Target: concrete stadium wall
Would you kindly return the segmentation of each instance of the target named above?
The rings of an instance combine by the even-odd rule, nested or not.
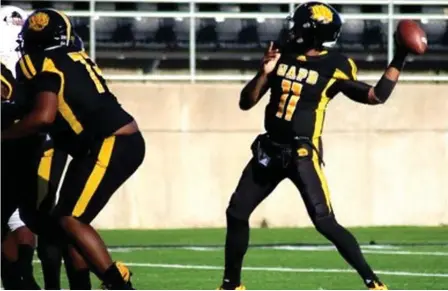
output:
[[[249,112],[241,112],[237,106],[241,84],[168,84],[112,83],[111,87],[125,108],[135,116],[144,133],[147,145],[147,154],[144,163],[135,175],[117,193],[103,212],[95,221],[96,226],[102,228],[156,228],[221,227],[225,225],[225,209],[243,168],[251,156],[249,147],[255,136],[263,130],[263,110],[267,99]],[[383,106],[367,106],[355,103],[341,95],[329,104],[324,133],[326,172],[330,187],[334,209],[340,223],[351,226],[392,225],[433,225],[448,224],[448,94],[448,85],[420,84],[400,84],[389,102]],[[251,226],[259,226],[264,223],[271,227],[309,226],[310,222],[298,193],[290,181],[283,181],[271,196],[267,198],[251,217]]]

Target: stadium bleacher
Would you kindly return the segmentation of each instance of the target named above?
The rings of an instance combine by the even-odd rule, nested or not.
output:
[[[285,20],[264,18],[262,14],[288,12],[288,4],[223,4],[196,4],[197,12],[218,12],[255,13],[261,16],[257,19],[220,18],[222,17],[196,19],[194,24],[196,39],[196,55],[198,60],[206,60],[232,66],[246,66],[239,60],[258,60],[260,53],[270,40],[274,40],[281,30],[285,28]],[[124,18],[95,16],[96,58],[113,59],[119,54],[121,59],[165,59],[188,62],[190,42],[190,17],[166,18],[130,17]],[[345,21],[338,47],[355,58],[362,66],[373,69],[384,65],[387,59],[387,39],[388,25],[387,20],[371,20],[349,19]],[[428,67],[426,63],[431,62],[436,70],[447,68],[448,42],[448,20],[423,19],[421,24],[427,32],[430,45],[429,53],[423,57],[416,58],[411,66],[416,69]],[[189,3],[151,3],[127,1],[125,2],[96,2],[95,11],[182,12],[189,12]],[[18,5],[26,9],[50,7],[66,11],[89,11],[89,2],[33,1],[1,1],[6,4]],[[416,14],[448,14],[448,7],[434,6],[403,5],[395,7],[395,13]],[[387,13],[389,7],[378,5],[334,5],[344,14]],[[89,47],[89,17],[72,17],[76,30]]]

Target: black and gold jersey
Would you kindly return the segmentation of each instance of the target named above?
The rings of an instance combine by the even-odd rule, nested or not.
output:
[[[350,80],[356,80],[357,68],[353,60],[335,52],[323,51],[320,55],[311,57],[294,55],[282,55],[274,71],[269,77],[269,84],[271,91],[270,100],[265,112],[265,127],[270,136],[280,142],[290,140],[297,136],[307,137],[314,140],[319,138],[322,133],[326,109],[329,102],[338,92],[334,83],[339,79]]]
[[[15,83],[16,82],[14,77],[11,71],[2,63],[1,64],[1,87],[2,85],[1,92],[1,100],[3,101],[7,101],[11,100],[14,91]]]
[[[55,122],[48,129],[55,145],[74,155],[88,148],[90,141],[107,137],[111,135],[118,129],[132,121],[132,117],[122,108],[117,99],[110,91],[99,68],[88,56],[85,51],[79,51],[72,48],[63,47],[36,54],[23,56],[16,65],[17,79],[26,89],[28,98],[35,98],[38,93],[46,91],[54,92],[58,97],[58,111]]]
[[[24,103],[23,94],[20,94],[20,89],[17,85],[16,80],[13,75],[11,71],[1,62],[1,102],[1,115],[2,129],[6,128],[13,124],[16,120],[20,119],[26,112],[26,108]]]

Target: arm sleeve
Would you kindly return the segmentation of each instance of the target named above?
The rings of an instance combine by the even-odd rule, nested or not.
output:
[[[351,80],[338,80],[335,85],[336,85],[337,90],[342,93],[350,99],[356,102],[364,104],[370,104],[369,97],[369,92],[372,87],[369,85],[363,82]]]

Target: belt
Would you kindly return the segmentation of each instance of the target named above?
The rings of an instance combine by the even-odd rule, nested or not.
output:
[[[292,151],[296,152],[300,146],[302,144],[306,144],[312,148],[312,150],[316,152],[318,159],[321,164],[325,166],[325,164],[323,160],[323,158],[319,150],[309,137],[303,136],[296,136],[292,137],[289,143],[279,143],[274,141],[269,134],[265,134],[266,138],[268,139],[270,144],[274,147],[279,149],[282,154],[282,159],[286,158],[284,154],[289,154],[289,156],[292,156]]]

